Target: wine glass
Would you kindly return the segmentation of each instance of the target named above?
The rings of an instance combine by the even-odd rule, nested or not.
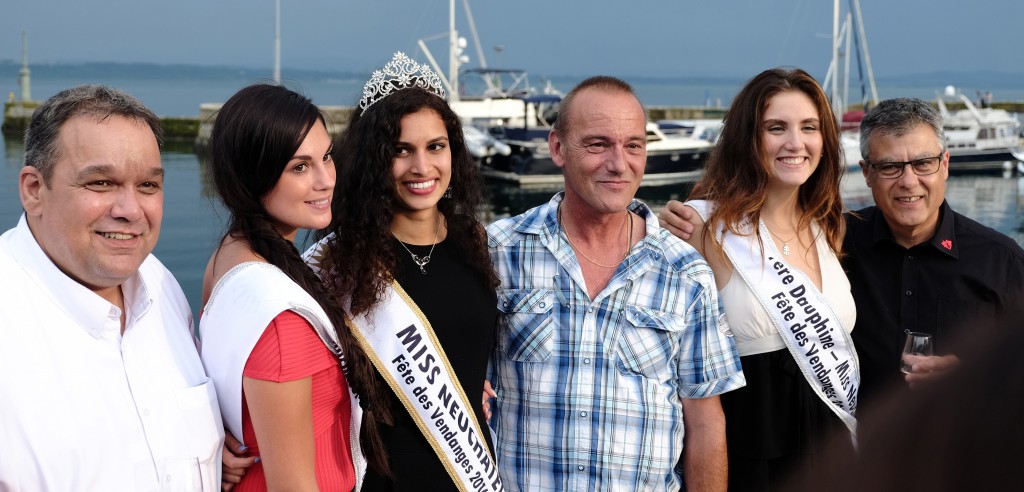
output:
[[[905,374],[909,374],[912,370],[913,362],[907,360],[907,356],[929,356],[933,355],[932,336],[925,333],[906,331],[906,338],[900,361],[900,369]]]

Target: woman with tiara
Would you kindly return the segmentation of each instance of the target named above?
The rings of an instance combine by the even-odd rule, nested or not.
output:
[[[475,165],[467,151],[459,119],[446,102],[438,75],[398,52],[389,64],[372,75],[336,151],[339,168],[333,220],[326,236],[308,253],[310,263],[319,271],[325,283],[347,306],[352,330],[377,367],[378,384],[392,387],[388,408],[392,422],[379,421],[381,437],[388,454],[390,474],[369,470],[363,486],[368,490],[416,490],[501,489],[480,398],[495,337],[497,314],[495,287],[499,284],[488,255],[486,232],[475,216],[482,195]],[[374,412],[377,419],[386,413]]]
[[[244,88],[229,99],[218,113],[210,139],[211,167],[215,187],[229,214],[228,230],[209,262],[203,280],[204,311],[201,320],[202,360],[216,388],[224,421],[231,434],[242,438],[249,455],[261,459],[245,475],[235,490],[351,490],[357,488],[366,464],[359,447],[368,451],[369,465],[379,474],[388,474],[387,462],[378,437],[373,425],[377,419],[372,411],[365,412],[362,447],[359,435],[349,431],[360,429],[360,404],[369,408],[384,408],[384,392],[367,357],[344,322],[344,311],[313,271],[303,261],[293,243],[298,229],[319,229],[329,225],[336,170],[331,155],[331,142],[321,113],[310,100],[284,87],[260,84]]]

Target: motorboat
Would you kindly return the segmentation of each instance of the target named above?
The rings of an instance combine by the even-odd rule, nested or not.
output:
[[[942,115],[947,147],[950,155],[950,172],[1012,171],[1024,166],[1024,150],[1020,144],[1021,123],[1005,110],[989,108],[977,108],[968,97],[956,91],[953,86],[948,86],[943,93],[946,98],[956,98],[965,105],[965,109],[949,112],[942,97],[937,97],[937,105]]]
[[[469,125],[463,125],[464,138],[468,152],[479,163],[496,155],[508,156],[511,152],[511,148],[506,144],[496,139],[487,133],[477,127]]]
[[[553,113],[546,115],[535,114],[536,109],[555,111],[562,95],[548,82],[542,90],[530,85],[528,73],[524,70],[513,69],[475,68],[461,71],[459,79],[459,97],[449,99],[449,105],[460,117],[464,125],[471,125],[485,130],[495,127],[513,127],[530,126],[542,119],[553,121]]]
[[[669,119],[657,121],[658,128],[666,137],[690,137],[705,140],[715,144],[724,125],[723,119]]]

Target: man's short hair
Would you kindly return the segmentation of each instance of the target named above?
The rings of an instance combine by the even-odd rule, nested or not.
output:
[[[925,101],[914,98],[896,98],[883,101],[866,113],[860,125],[860,144],[861,158],[869,160],[870,141],[873,136],[885,136],[892,135],[898,137],[905,135],[921,124],[928,125],[934,132],[944,152],[946,148],[946,140],[942,122],[942,116],[937,110]]]
[[[59,136],[62,125],[71,118],[78,116],[92,117],[101,122],[113,116],[120,116],[145,122],[153,132],[159,145],[162,141],[162,132],[159,118],[134,97],[120,90],[100,85],[82,85],[62,91],[48,99],[34,111],[28,127],[25,132],[25,166],[32,166],[38,169],[46,186],[50,185],[55,165],[60,156]]]
[[[561,101],[559,105],[558,116],[553,126],[553,131],[561,135],[568,133],[569,129],[569,114],[573,106],[574,100],[579,93],[587,89],[596,89],[608,92],[617,93],[624,93],[636,97],[632,87],[626,82],[620,79],[609,76],[594,76],[584,80],[575,86]]]

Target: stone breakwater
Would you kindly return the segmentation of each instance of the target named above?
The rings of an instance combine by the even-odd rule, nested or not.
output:
[[[188,138],[194,139],[196,148],[205,148],[208,142],[217,113],[223,104],[217,103],[205,103],[200,105],[200,114],[197,120],[197,128]],[[353,107],[335,106],[319,106],[324,114],[328,133],[334,138],[338,137],[344,129],[354,109]]]

